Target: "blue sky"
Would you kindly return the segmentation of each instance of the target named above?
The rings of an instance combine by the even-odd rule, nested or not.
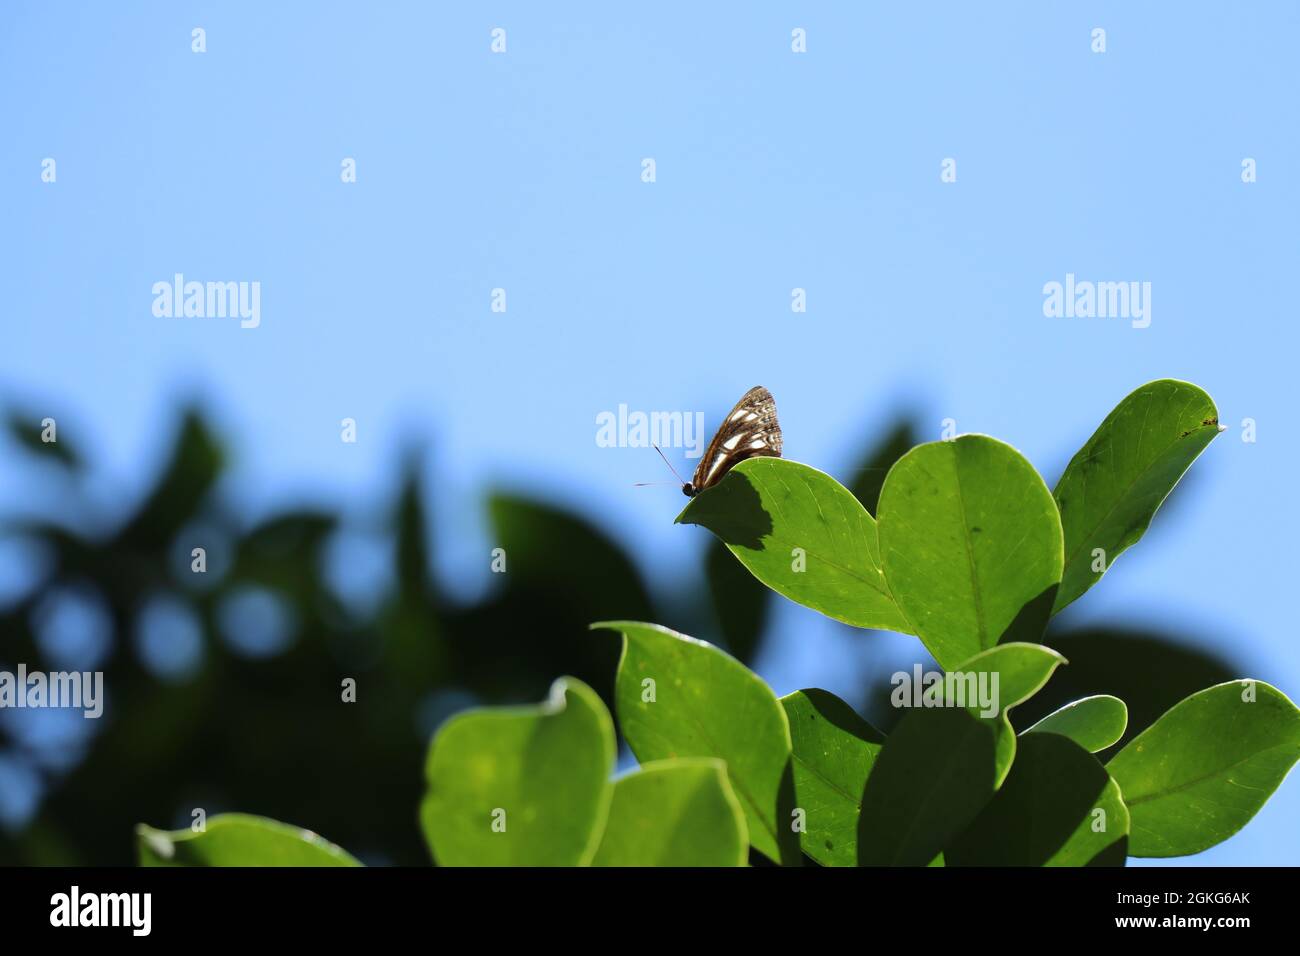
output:
[[[696,572],[703,532],[670,524],[684,499],[673,487],[632,488],[667,473],[651,450],[597,447],[595,416],[618,409],[705,411],[708,428],[747,387],[762,382],[778,397],[788,456],[842,475],[876,429],[911,407],[938,438],[943,418],[1013,443],[1053,481],[1066,460],[1125,393],[1155,377],[1187,378],[1210,391],[1229,430],[1206,451],[1176,522],[1157,526],[1078,607],[1078,619],[1154,623],[1211,646],[1222,640],[1259,677],[1300,698],[1291,595],[1294,540],[1294,274],[1300,206],[1300,109],[1296,101],[1300,8],[1285,2],[1238,5],[820,3],[593,5],[259,3],[7,4],[0,34],[0,211],[5,316],[0,347],[0,398],[35,406],[90,453],[106,496],[141,492],[186,396],[212,405],[239,458],[231,494],[254,515],[306,497],[364,512],[383,503],[403,441],[424,435],[438,479],[442,572],[470,591],[480,586],[486,542],[476,499],[484,485],[502,485],[577,505],[625,543],[662,590]],[[762,669],[778,691],[853,680],[845,634],[791,606]],[[261,282],[261,324],[155,317],[151,286],[180,272],[190,279]],[[1151,282],[1151,323],[1044,317],[1042,286],[1070,274],[1089,280]],[[1244,832],[1196,863],[1295,863],[1300,789],[1292,779]],[[0,469],[0,500],[48,510],[58,501]],[[342,418],[358,421],[357,444],[339,441]],[[793,28],[807,30],[807,53],[791,53]],[[793,288],[807,289],[807,312],[791,312]],[[206,53],[191,52],[192,28],[206,29]],[[344,158],[356,159],[357,182],[340,182]],[[506,53],[490,52],[494,27],[506,30]],[[42,159],[56,160],[57,182],[41,182]],[[956,159],[957,182],[940,182],[944,159]],[[491,311],[492,289],[506,289],[507,311]],[[1257,421],[1257,442],[1240,440],[1245,417]],[[1241,182],[1245,157],[1257,161],[1257,182]],[[1095,27],[1106,29],[1106,52],[1091,52]],[[656,160],[656,182],[641,181],[645,157]]]

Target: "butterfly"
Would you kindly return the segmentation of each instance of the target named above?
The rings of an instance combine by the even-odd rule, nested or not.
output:
[[[724,420],[710,442],[695,471],[691,481],[683,485],[682,491],[689,498],[718,483],[727,472],[737,464],[749,458],[762,456],[782,457],[782,437],[773,396],[765,387],[755,386],[745,393]]]

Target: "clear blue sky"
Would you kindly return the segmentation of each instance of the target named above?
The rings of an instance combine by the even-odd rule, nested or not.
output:
[[[1118,399],[1153,377],[1187,378],[1210,391],[1229,430],[1207,450],[1176,522],[1158,525],[1079,606],[1079,619],[1154,623],[1212,645],[1224,639],[1257,676],[1300,698],[1294,615],[1296,269],[1300,204],[1299,9],[1294,3],[1194,4],[659,3],[648,5],[473,4],[14,3],[0,15],[0,234],[3,287],[0,399],[32,399],[91,453],[107,495],[138,493],[166,443],[182,396],[211,402],[240,457],[233,494],[258,514],[305,496],[362,510],[384,499],[400,442],[414,432],[430,437],[443,512],[443,571],[473,589],[486,562],[477,491],[495,482],[578,505],[628,546],[660,589],[695,573],[703,532],[670,524],[684,499],[671,487],[632,489],[667,474],[652,451],[596,447],[595,415],[616,408],[704,411],[708,425],[751,384],[765,383],[778,398],[789,456],[839,473],[899,407],[916,407],[937,439],[943,418],[1016,444],[1050,480]],[[803,609],[787,608],[763,672],[781,693],[807,684],[846,689],[845,636]],[[192,279],[261,282],[261,324],[154,317],[151,286],[180,272]],[[1090,280],[1151,282],[1151,324],[1044,317],[1042,286],[1070,274]],[[1300,825],[1300,787],[1293,778],[1244,832],[1196,862],[1294,864]],[[0,470],[0,498],[35,508],[58,505]],[[338,440],[342,417],[358,420],[356,445]],[[793,28],[807,29],[807,54],[790,52]],[[792,288],[807,289],[808,312],[791,312]],[[491,53],[491,28],[505,28],[507,53]],[[357,183],[339,181],[343,158],[356,158]],[[1258,442],[1240,441],[1244,417],[1258,421]],[[206,29],[207,53],[191,52],[192,28]],[[507,290],[507,312],[491,312],[491,289]],[[1244,157],[1256,159],[1258,182],[1241,182]],[[1092,28],[1106,29],[1106,53],[1092,53]],[[57,182],[40,182],[44,158],[57,161]],[[939,181],[946,157],[957,160],[957,182]],[[656,160],[657,182],[640,181],[644,157]]]

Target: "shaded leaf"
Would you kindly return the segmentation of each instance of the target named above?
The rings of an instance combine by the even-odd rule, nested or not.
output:
[[[1072,740],[1055,734],[1034,734],[1021,739],[1013,768],[998,792],[966,830],[944,850],[947,866],[1086,866],[1115,843],[1123,840],[1129,829],[1129,816],[1115,783],[1096,759]]]
[[[684,758],[651,762],[616,781],[603,838],[592,864],[596,866],[743,866],[748,858],[748,837],[743,810],[730,786],[724,762],[711,759]]]
[[[1062,537],[1055,503],[1038,473],[1013,447],[985,436],[966,435],[956,439],[920,445],[899,460],[886,478],[879,505],[880,550],[888,586],[908,622],[907,632],[918,634],[940,665],[947,668],[1003,641],[1038,641],[1045,626],[1062,566]]]
[[[439,865],[462,866],[538,865],[549,866],[584,865],[592,859],[604,827],[612,790],[609,778],[615,759],[614,731],[608,712],[593,690],[573,677],[555,681],[550,699],[540,705],[467,710],[447,721],[432,741],[426,769],[427,792],[421,807],[421,822],[432,853]]]
[[[1100,694],[1112,695],[1126,702],[1129,721],[1120,744],[1151,724],[1179,701],[1201,689],[1229,680],[1242,671],[1229,661],[1166,635],[1134,628],[1102,626],[1057,631],[1054,626],[1043,640],[1068,658],[1069,666],[1057,671],[1049,685],[1015,712],[1012,723],[1025,728],[1052,711],[1080,698]]]
[[[1167,379],[1146,383],[1122,400],[1070,462],[1053,492],[1060,510],[1065,543],[1065,568],[1052,613],[1060,611],[1096,583],[1121,553],[1141,539],[1158,508],[1186,470],[1220,431],[1216,406],[1206,393],[1190,383]],[[1099,557],[1102,571],[1092,570]]]
[[[911,709],[885,741],[867,779],[858,826],[858,864],[930,866],[946,845],[977,816],[995,792],[997,765],[993,724],[975,717],[965,708]]]

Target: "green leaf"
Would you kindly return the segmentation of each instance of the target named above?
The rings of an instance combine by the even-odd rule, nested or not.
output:
[[[793,745],[793,771],[797,807],[805,813],[805,828],[800,837],[802,851],[818,863],[827,866],[851,866],[856,865],[858,818],[866,782],[885,737],[857,714],[849,705],[824,689],[804,689],[780,699],[788,718]]]
[[[1097,753],[1113,745],[1122,737],[1127,726],[1128,714],[1124,701],[1109,695],[1095,695],[1075,701],[1051,713],[1027,729],[1024,733],[1051,733],[1067,737],[1091,753]]]
[[[995,792],[997,765],[994,724],[977,718],[964,708],[911,709],[885,741],[867,779],[858,824],[858,864],[929,866],[954,836],[961,832],[978,814]]]
[[[1065,543],[1065,567],[1061,585],[1055,599],[1053,614],[1074,601],[1097,582],[1118,556],[1142,537],[1158,508],[1190,465],[1220,431],[1217,409],[1208,394],[1190,383],[1166,379],[1146,383],[1121,401],[1070,462],[1053,492],[1060,511]],[[1092,570],[1098,560],[1101,571]]]
[[[1181,701],[1120,751],[1106,766],[1120,787],[1132,818],[1131,855],[1146,857],[1165,857],[1193,854],[1220,843],[1243,827],[1276,789],[1300,755],[1300,712],[1284,694],[1264,682],[1246,680],[1229,682],[1203,690]]]
[[[1001,717],[1012,708],[1024,702],[1040,690],[1048,681],[1057,667],[1067,661],[1058,651],[1041,644],[1018,642],[999,645],[977,654],[952,669],[955,673],[970,674],[988,673],[996,676],[997,705]]]
[[[1015,762],[1003,786],[968,828],[944,850],[948,866],[1085,866],[1126,838],[1130,819],[1116,784],[1096,759],[1072,740],[1056,734],[1034,734],[1021,739]]]
[[[136,827],[139,864],[150,867],[210,866],[304,867],[361,866],[358,861],[342,849],[312,832],[264,817],[242,814],[221,814],[208,819],[204,832],[190,830],[164,831],[142,824]]]
[[[754,576],[781,595],[847,624],[867,628],[907,630],[882,577],[875,521],[851,493],[828,475],[801,463],[763,456],[741,462],[719,483],[694,498],[675,521],[704,527],[719,537]]]
[[[439,865],[522,865],[563,866],[588,864],[595,852],[606,820],[612,788],[609,778],[615,760],[615,738],[611,718],[594,690],[571,676],[554,682],[549,700],[537,706],[470,709],[446,722],[432,742],[426,765],[427,792],[421,807],[422,826],[432,853]]]
[[[947,668],[1001,642],[1037,640],[1043,632],[1061,574],[1063,554],[1061,525],[1052,496],[1031,464],[1008,445],[985,436],[971,435],[918,446],[898,461],[887,476],[879,500],[879,540],[886,581],[909,625],[903,629],[918,635],[941,666]]]
[[[743,866],[748,861],[748,836],[743,811],[729,783],[725,764],[720,760],[687,758],[650,762],[615,782],[608,820],[593,866]]]
[[[616,681],[616,709],[622,733],[640,763],[679,757],[711,757],[725,761],[730,782],[745,812],[751,846],[774,861],[793,864],[800,859],[797,837],[791,826],[794,803],[790,732],[784,710],[768,685],[738,661],[709,644],[656,625],[621,621],[592,624],[592,628],[620,631],[625,639]]]
[[[1060,653],[1044,645],[1017,642],[997,646],[975,655],[952,670],[950,678],[956,682],[950,685],[945,677],[945,689],[950,704],[962,704],[975,716],[989,722],[994,732],[997,756],[995,786],[1001,786],[1012,766],[1016,753],[1016,737],[1009,718],[1010,710],[1031,697],[1045,685],[1058,666],[1066,661]]]

